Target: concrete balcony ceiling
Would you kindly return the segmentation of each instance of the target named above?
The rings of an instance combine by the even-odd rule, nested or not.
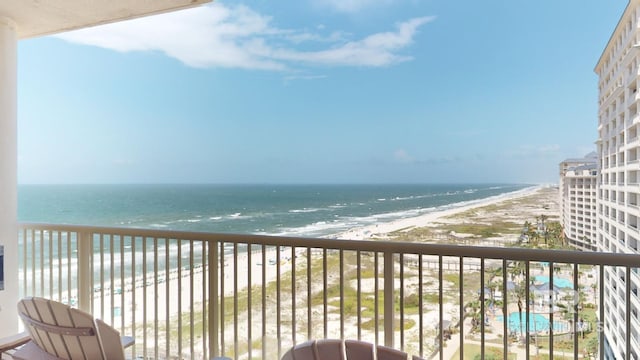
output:
[[[209,2],[212,0],[21,0],[17,1],[0,1],[0,17],[9,18],[15,25],[18,39],[22,39],[46,35],[139,17],[176,10]]]

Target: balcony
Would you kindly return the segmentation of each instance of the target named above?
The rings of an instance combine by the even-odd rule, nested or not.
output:
[[[602,336],[597,319],[606,319],[598,300],[604,297],[603,286],[597,291],[597,278],[603,279],[606,269],[622,269],[628,279],[640,263],[640,255],[426,244],[422,243],[296,238],[35,224],[21,224],[20,229],[20,296],[42,296],[69,303],[104,320],[124,334],[135,336],[137,344],[130,350],[132,358],[197,359],[218,356],[247,359],[278,359],[292,345],[312,338],[354,338],[394,347],[422,357],[463,358],[464,354],[514,353],[527,359],[538,353],[580,358],[591,345],[584,339],[599,338],[599,348],[587,350],[604,354]],[[631,300],[626,295],[626,354],[630,354]],[[565,286],[563,292],[580,294],[573,303],[554,290],[561,285]],[[446,331],[439,331],[437,324],[446,324]],[[502,321],[504,314],[509,314],[508,321]]]

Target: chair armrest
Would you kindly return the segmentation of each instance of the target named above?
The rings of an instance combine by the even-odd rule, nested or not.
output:
[[[5,352],[16,348],[21,346],[30,341],[30,337],[28,332],[23,332],[18,334],[3,338],[0,339],[0,355]]]
[[[121,343],[122,347],[126,349],[127,348],[135,344],[135,340],[136,339],[130,336],[122,336],[121,339]]]

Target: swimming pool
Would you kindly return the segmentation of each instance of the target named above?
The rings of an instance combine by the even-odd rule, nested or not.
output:
[[[529,313],[529,328],[530,332],[549,331],[549,320],[541,314]],[[508,318],[508,327],[510,332],[524,332],[526,325],[526,313],[522,312],[522,325],[520,322],[520,314],[517,312],[512,312]],[[554,318],[553,329],[554,332],[561,332],[566,331],[566,323],[558,319]],[[496,320],[503,322],[503,316],[497,316]]]
[[[554,277],[553,284],[553,285],[558,287],[561,288],[573,288],[573,283],[570,281],[566,279]],[[540,275],[536,275],[534,278],[536,282],[540,282],[544,284],[549,283],[549,280],[550,281],[548,276]]]

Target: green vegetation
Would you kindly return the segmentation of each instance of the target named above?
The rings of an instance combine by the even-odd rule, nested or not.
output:
[[[323,312],[326,305],[328,321],[335,321],[341,312],[345,318],[345,327],[357,325],[358,319],[363,332],[375,331],[375,308],[379,310],[378,327],[384,322],[383,261],[379,255],[376,269],[374,252],[360,252],[360,269],[358,273],[358,252],[329,250],[324,261],[318,252],[313,251],[309,259],[306,252],[297,259],[294,271],[281,272],[279,283],[271,280],[264,288],[259,286],[239,291],[235,298],[225,297],[223,304],[225,311],[224,325],[226,336],[234,332],[234,323],[246,324],[249,311],[254,311],[253,321],[261,324],[263,308],[268,326],[275,325],[276,314],[280,311],[280,323],[285,329],[294,323],[301,338],[306,338],[308,310],[312,312],[314,320],[311,338],[324,333]],[[512,233],[514,240],[521,234],[529,235],[530,241],[522,245],[546,248],[560,248],[564,245],[560,225],[543,215],[536,216],[535,225],[528,222],[523,225],[509,220],[507,216],[520,206],[534,206],[524,198],[470,210],[453,217],[465,217],[465,223],[442,223],[435,227],[416,228],[410,227],[392,233],[394,240],[411,241],[455,241],[461,239],[444,235],[452,232],[473,235],[475,241]],[[456,257],[444,259],[445,269],[442,274],[443,284],[438,283],[438,271],[425,265],[422,269],[422,278],[418,279],[418,262],[413,256],[404,256],[404,290],[402,299],[397,282],[395,291],[396,331],[402,328],[413,336],[417,326],[416,320],[422,303],[424,312],[437,311],[441,290],[444,304],[458,304],[461,272],[445,270],[447,261],[457,261]],[[480,302],[478,291],[484,286],[490,287],[485,308],[495,289],[503,291],[502,269],[492,264],[485,269],[484,284],[480,284],[480,273],[476,270],[462,272],[465,317],[480,319]],[[507,272],[508,280],[516,282],[516,290],[506,295],[511,307],[515,303],[521,307],[525,307],[523,276],[523,262],[509,262]],[[193,328],[195,338],[201,338],[204,325],[203,318],[190,319],[187,313],[182,318],[182,336],[187,340]],[[558,336],[554,337],[554,350],[573,352],[572,336]],[[503,358],[500,337],[493,346],[488,339],[484,359]],[[597,334],[591,331],[579,339],[580,350],[591,347],[597,348]],[[595,312],[586,302],[580,316],[595,329]],[[465,359],[479,358],[480,350],[478,345],[465,344]],[[253,329],[252,349],[261,349],[262,343],[261,332]],[[292,302],[288,295],[296,288],[296,319],[291,316]],[[178,336],[177,318],[171,318],[171,336]],[[234,354],[233,342],[225,341],[226,354]],[[249,342],[237,344],[240,355],[247,350]],[[435,330],[425,329],[424,337],[435,336]],[[404,321],[400,321],[398,313],[402,304],[404,311]],[[560,272],[574,270],[557,263]],[[488,221],[488,214],[505,214]],[[307,294],[307,281],[311,282],[312,292]],[[380,284],[375,297],[375,279]],[[422,297],[418,293],[418,285],[423,287]],[[358,292],[356,279],[360,279],[361,288]],[[228,290],[234,283],[225,283]],[[502,305],[498,302],[493,305],[500,309]],[[544,339],[541,335],[539,343],[544,345]],[[580,266],[580,272],[590,269]],[[456,313],[452,322],[459,320]],[[542,354],[538,357],[531,358],[549,358]],[[537,225],[543,223],[543,232]],[[492,328],[486,328],[486,334],[490,333]],[[516,358],[511,352],[507,358]],[[340,265],[341,256],[345,262]],[[195,309],[203,307],[199,303]],[[263,294],[266,301],[262,303]]]
[[[463,359],[468,360],[472,360],[481,359],[481,348],[479,345],[466,343],[464,345],[464,355]],[[504,354],[501,347],[485,346],[485,360],[490,359],[496,359],[496,360],[504,358]],[[511,351],[506,358],[516,360],[517,359],[517,355]],[[460,350],[457,350],[455,354],[452,357],[452,359],[460,359]]]

